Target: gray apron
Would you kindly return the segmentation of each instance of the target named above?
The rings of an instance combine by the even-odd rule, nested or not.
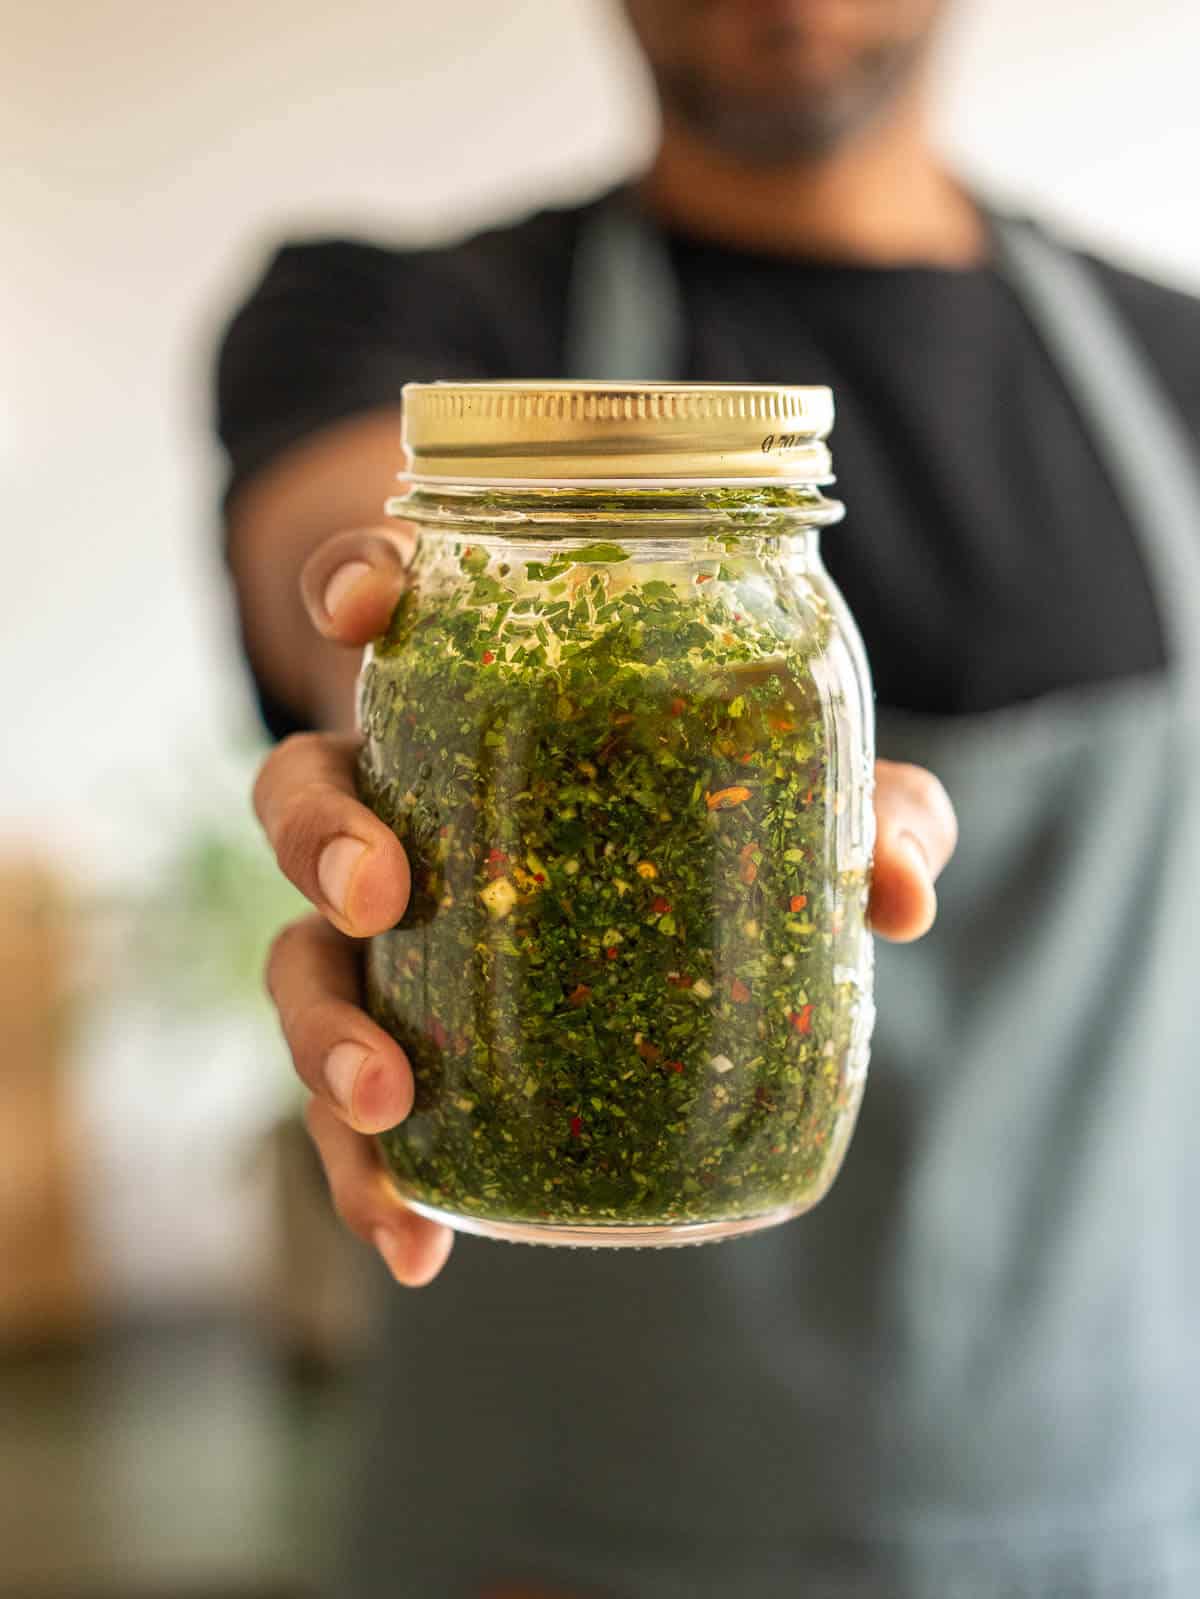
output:
[[[389,1295],[387,1348],[369,1392],[367,1475],[354,1479],[353,1543],[335,1588],[339,1599],[474,1599],[503,1577],[584,1599],[1190,1599],[1200,1595],[1200,1261],[1186,1202],[1200,1155],[1196,929],[1200,890],[1200,483],[1193,446],[1084,265],[1024,223],[997,223],[999,263],[1053,357],[1113,478],[1156,590],[1171,653],[1167,674],[1073,689],[984,716],[879,715],[879,752],[938,772],[959,810],[962,843],[941,885],[938,926],[916,947],[878,947],[878,1028],[863,1112],[844,1170],[824,1204],[800,1221],[732,1244],[658,1253],[542,1251],[460,1238],[447,1271],[430,1289]],[[662,245],[626,212],[602,211],[579,247],[571,372],[592,377],[667,377],[681,370],[681,313]]]

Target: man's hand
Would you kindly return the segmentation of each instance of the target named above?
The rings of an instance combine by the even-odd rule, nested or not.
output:
[[[437,1275],[451,1250],[452,1233],[406,1209],[383,1169],[370,1135],[402,1122],[412,1108],[414,1087],[410,1066],[400,1046],[361,1009],[355,941],[389,929],[402,915],[411,889],[408,864],[398,839],[354,795],[355,738],[311,733],[288,739],[267,756],[255,786],[254,804],[283,872],[314,904],[316,913],[286,928],[273,945],[266,977],[298,1074],[312,1093],[307,1119],[327,1174],[335,1206],[350,1229],[376,1246],[399,1282],[420,1287]],[[921,768],[880,761],[877,767],[877,836],[870,907],[873,930],[894,941],[912,941],[928,931],[936,915],[935,881],[956,846],[956,823],[952,806],[938,780]],[[409,544],[402,532],[391,529],[340,535],[317,550],[304,569],[301,585],[308,614],[322,638],[357,648],[383,631],[404,584]]]
[[[254,805],[282,870],[316,907],[316,913],[284,929],[272,946],[266,980],[298,1074],[311,1092],[306,1118],[327,1174],[335,1207],[350,1230],[377,1248],[400,1283],[420,1286],[435,1277],[450,1251],[453,1233],[407,1210],[387,1176],[369,1136],[403,1121],[413,1105],[413,1077],[403,1050],[360,1007],[358,958],[354,942],[393,927],[407,904],[411,881],[404,851],[389,828],[356,800],[353,773],[356,739],[342,735],[304,734],[285,740],[265,759],[254,789]],[[357,646],[382,633],[404,584],[409,545],[401,532],[383,530],[341,535],[321,547],[305,565],[301,585],[308,614],[324,639]]]

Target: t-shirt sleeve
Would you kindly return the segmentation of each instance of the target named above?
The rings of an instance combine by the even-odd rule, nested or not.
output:
[[[321,428],[367,410],[398,404],[403,383],[445,377],[484,377],[494,370],[486,312],[471,281],[456,269],[452,251],[402,253],[362,244],[336,240],[284,246],[276,253],[256,286],[231,320],[220,343],[216,371],[216,429],[227,459],[227,495],[276,455]]]
[[[279,250],[227,326],[218,348],[215,378],[215,426],[226,460],[224,506],[239,487],[278,454],[325,427],[359,413],[399,403],[403,384],[409,381],[485,377],[497,372],[500,355],[491,349],[485,288],[458,268],[452,251],[401,253],[346,240],[287,245]],[[262,720],[275,739],[303,729],[303,720],[254,674],[254,687]]]

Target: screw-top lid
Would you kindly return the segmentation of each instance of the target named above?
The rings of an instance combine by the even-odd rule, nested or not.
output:
[[[831,481],[831,458],[825,442],[833,425],[833,397],[827,387],[665,383],[536,382],[447,382],[404,386],[404,444],[415,481],[498,484],[599,483],[826,483]]]

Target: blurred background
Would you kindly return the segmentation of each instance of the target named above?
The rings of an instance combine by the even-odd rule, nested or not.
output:
[[[349,1373],[367,1325],[371,1264],[333,1229],[295,1113],[298,1099],[258,981],[262,952],[297,902],[275,875],[251,823],[246,792],[262,746],[229,626],[218,547],[219,466],[209,435],[210,355],[223,320],[280,235],[332,229],[421,242],[598,188],[639,164],[653,133],[647,93],[612,6],[604,0],[351,0],[309,13],[277,0],[216,0],[186,7],[141,0],[2,0],[0,99],[0,451],[5,582],[0,663],[0,1599],[187,1599],[309,1595],[331,1520]],[[943,58],[942,137],[961,166],[989,191],[1063,220],[1077,236],[1164,278],[1200,290],[1194,85],[1200,14],[1192,0],[959,0]]]

